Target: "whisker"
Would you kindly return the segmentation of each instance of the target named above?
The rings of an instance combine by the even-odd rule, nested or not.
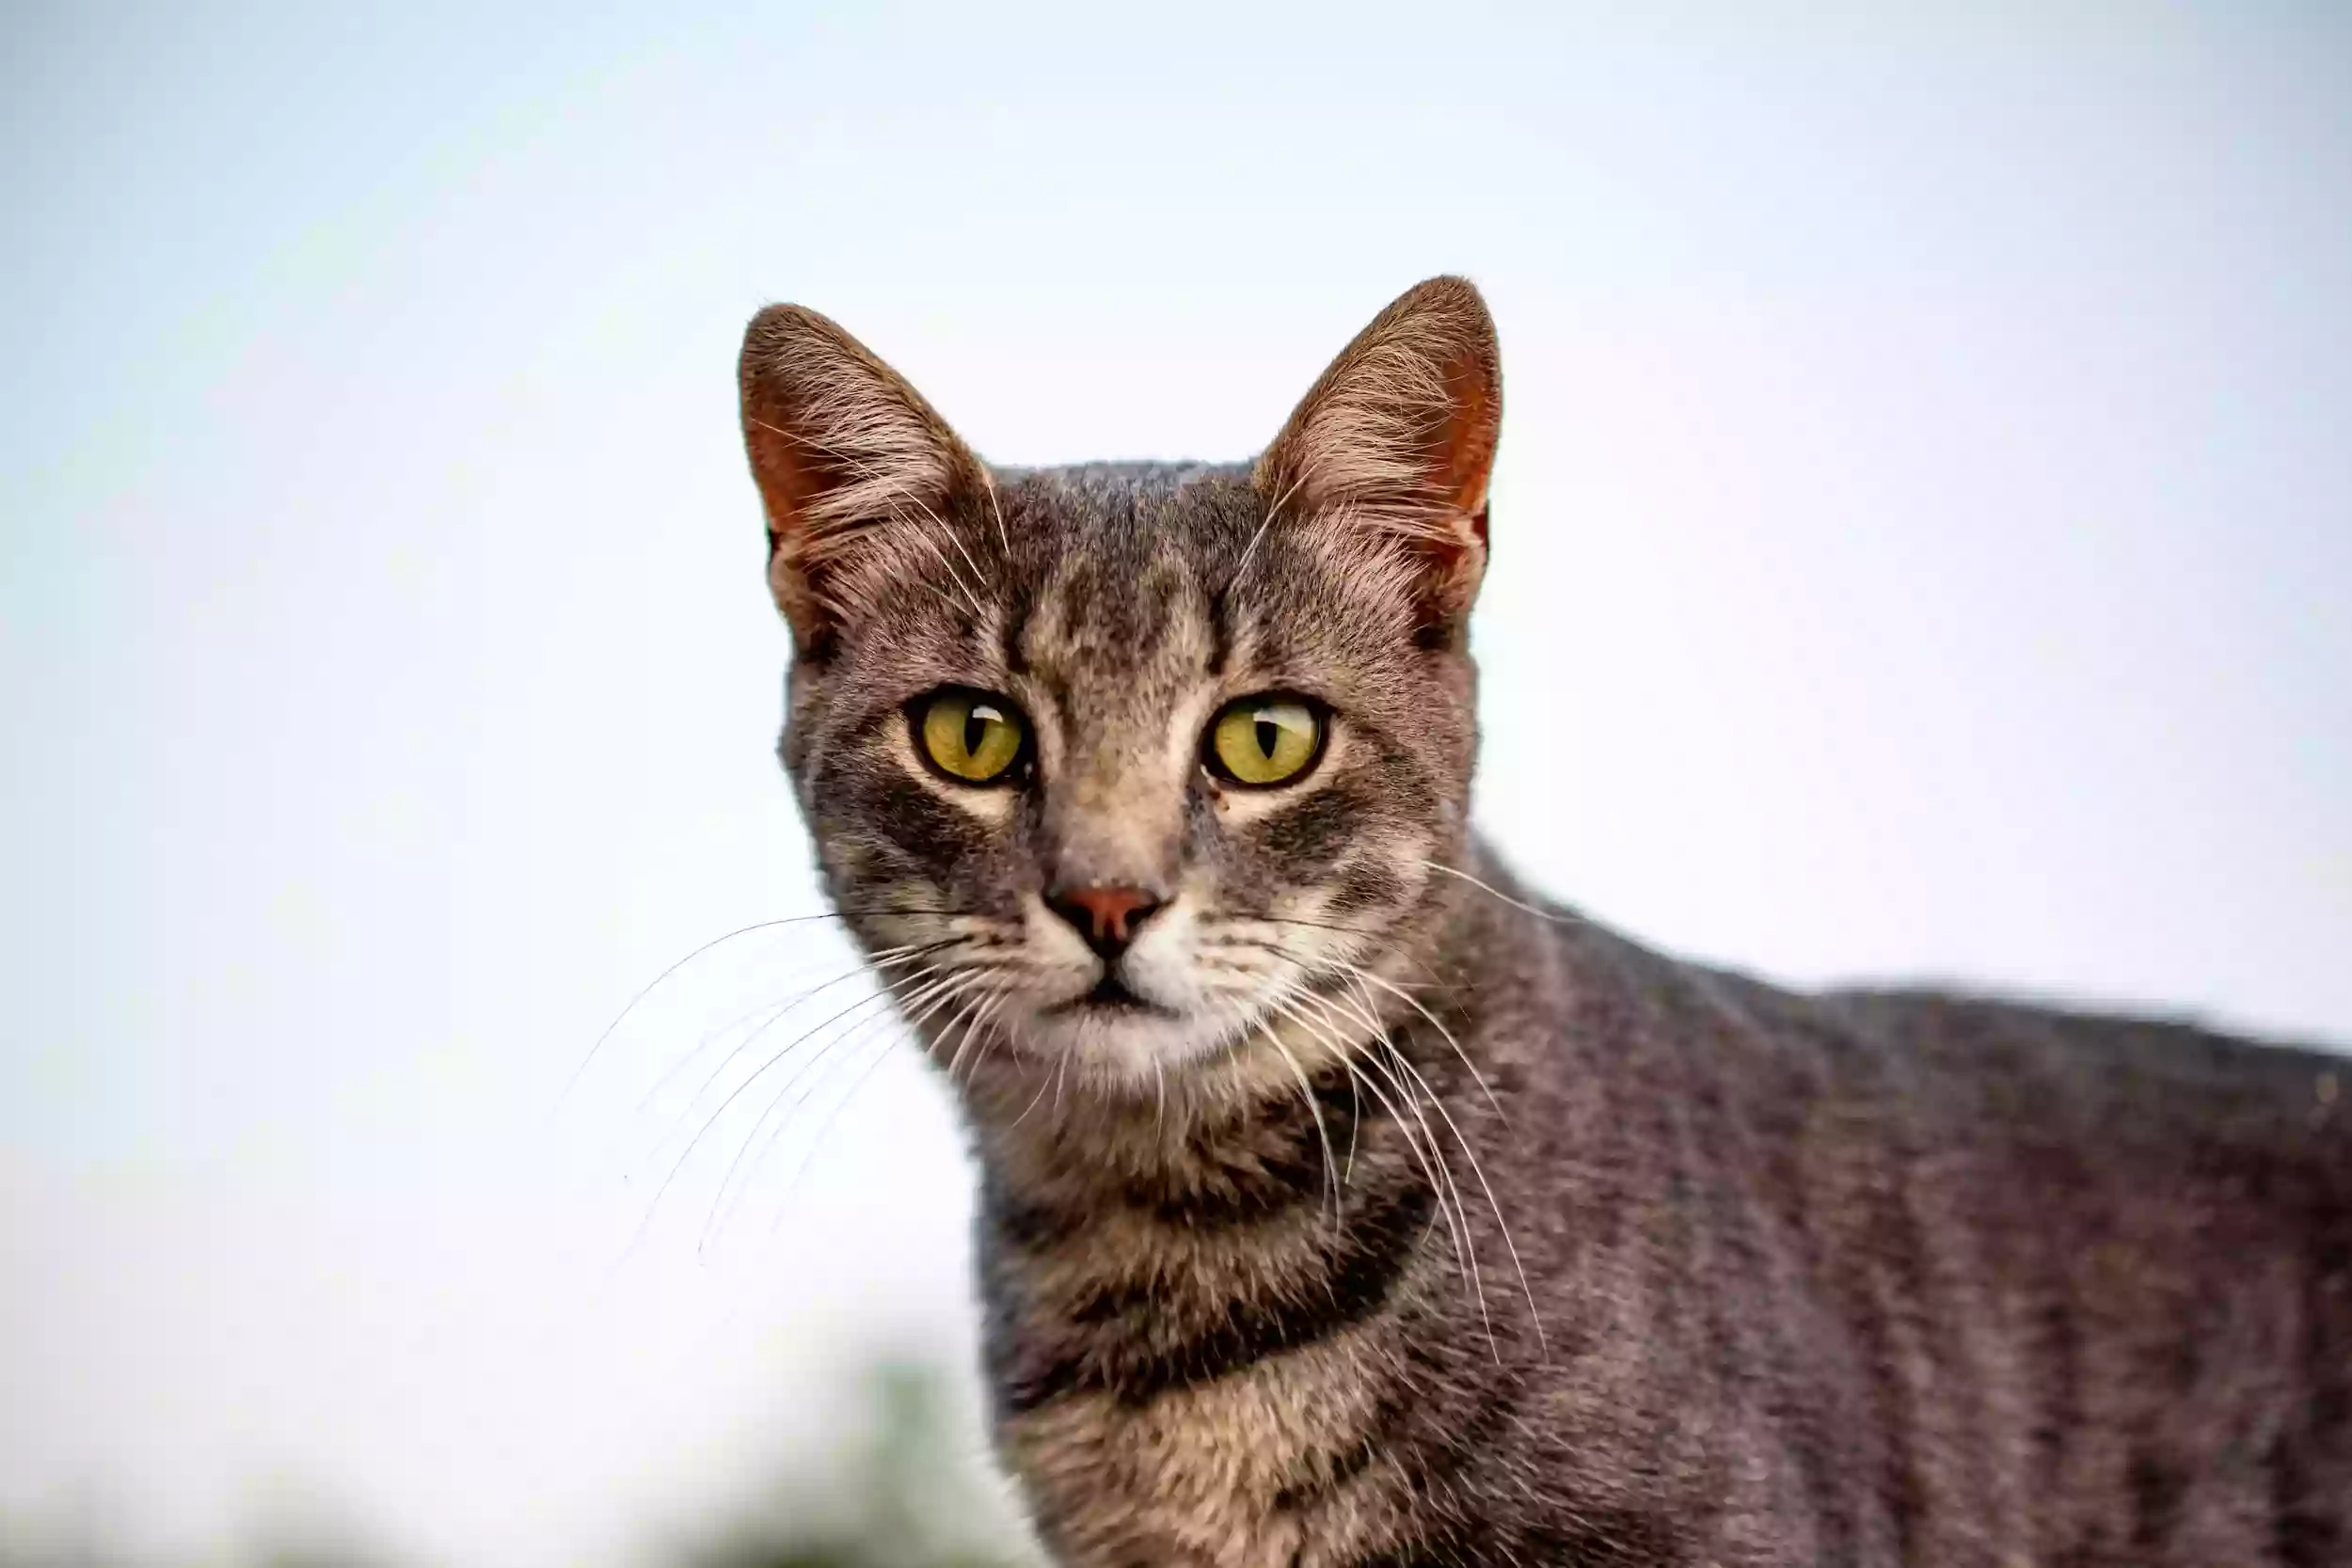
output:
[[[639,990],[612,1018],[568,1077],[551,1110],[560,1114],[600,1053],[623,1023],[662,985],[693,961],[728,943],[757,932],[813,922],[873,917],[885,914],[912,914],[936,918],[956,918],[978,912],[975,911],[889,907],[853,910],[836,909],[755,922],[707,941],[670,964]]]
[[[981,1036],[978,1053],[975,1055],[972,1067],[965,1079],[965,1086],[968,1090],[975,1084],[991,1049],[1002,1036],[1002,1030],[997,1022],[997,1014],[1009,996],[1009,992],[1001,992],[989,1002],[983,1010],[976,1026],[985,1031]],[[953,1077],[951,1070],[950,1081],[952,1086]]]
[[[1548,1338],[1534,1296],[1509,1226],[1475,1150],[1445,1105],[1415,1066],[1389,1040],[1389,1050],[1397,1066],[1420,1083],[1433,1108],[1445,1122],[1465,1155],[1487,1200],[1526,1299],[1537,1338],[1540,1358],[1549,1361]]]
[[[838,1048],[863,1035],[869,1035],[878,1022],[887,1027],[896,1022],[886,1010],[876,1018],[866,1020],[828,1043],[787,1081],[754,1125],[730,1167],[714,1202],[714,1220],[718,1227],[729,1223],[767,1159],[799,1112],[844,1063],[857,1059],[857,1049],[836,1057]],[[938,1005],[978,978],[967,974],[952,974],[928,983],[910,997],[896,998],[901,1014],[919,1006],[925,1010],[906,1022],[918,1025]],[[732,1201],[726,1201],[727,1189],[760,1135],[761,1128],[788,1094],[791,1102],[761,1146],[761,1152],[735,1192]],[[885,1031],[878,1060],[898,1042],[898,1036]],[[697,1250],[698,1257],[712,1236],[713,1221],[707,1221]],[[716,1213],[717,1203],[725,1200],[725,1213]],[[792,1094],[794,1084],[803,1084],[797,1094]]]
[[[611,1037],[645,999],[687,964],[724,944],[757,932],[824,916],[813,915],[779,918],[755,923],[706,942],[671,964],[639,990],[612,1020],[573,1071],[555,1103],[559,1110],[566,1103],[579,1083]]]
[[[1336,955],[1312,955],[1299,952],[1283,942],[1227,933],[1211,933],[1201,940],[1200,948],[1204,955],[1221,948],[1245,948],[1272,953],[1311,974],[1328,965],[1344,965],[1349,961]],[[1459,990],[1423,962],[1413,958],[1414,967],[1429,976],[1433,989],[1451,993]],[[1353,927],[1326,926],[1311,922],[1252,917],[1262,923],[1295,925],[1315,928],[1371,934]]]
[[[1248,543],[1240,562],[1223,592],[1228,594],[1242,579],[1252,561],[1258,546],[1279,514],[1281,508],[1306,481],[1303,471],[1275,498],[1268,507],[1266,515]]]
[[[990,1017],[1009,994],[1000,987],[983,989],[984,994],[964,1020],[962,1036],[945,1069],[950,1085],[954,1085],[956,1069],[967,1049],[972,1045],[975,1035],[981,1022]],[[946,1037],[946,1032],[943,1030],[942,1044]]]
[[[835,1055],[846,1044],[870,1035],[879,1023],[886,1028],[894,1022],[892,1011],[883,1009],[828,1040],[813,1055],[791,1070],[753,1126],[723,1180],[713,1207],[723,1200],[769,1118],[782,1106],[785,1112],[766,1139],[760,1155],[717,1222],[724,1224],[739,1203],[750,1183],[802,1106],[827,1082],[842,1061],[855,1057],[854,1049],[846,1056]],[[963,976],[953,973],[920,984],[913,994],[903,997],[890,993],[901,1012],[945,995],[951,995]],[[704,1242],[708,1240],[710,1227],[707,1221]],[[884,1041],[895,1041],[895,1037],[885,1034]],[[900,983],[916,984],[914,976]],[[795,1085],[803,1085],[795,1095]]]
[[[1438,1196],[1438,1210],[1448,1227],[1465,1285],[1471,1294],[1498,1366],[1502,1363],[1483,1289],[1483,1275],[1478,1264],[1462,1196],[1441,1145],[1420,1106],[1420,1097],[1394,1070],[1381,1052],[1368,1052],[1364,1057],[1365,1065],[1388,1079],[1405,1108],[1403,1112],[1375,1090],[1405,1133]],[[1311,991],[1299,991],[1292,1000],[1319,1002],[1329,1013],[1338,1011],[1327,999]],[[1375,1030],[1376,1042],[1393,1056],[1394,1049],[1374,1018],[1361,1019]],[[1416,1145],[1410,1129],[1418,1122],[1422,1142]],[[1293,1015],[1305,1027],[1314,1028],[1302,1015]]]
[[[1000,541],[1000,546],[1009,564],[1012,554],[1009,538],[998,500],[993,475],[985,472],[986,465],[982,465],[983,469],[984,486]]]
[[[1341,1209],[1337,1164],[1319,1103],[1314,1098],[1311,1086],[1302,1066],[1272,1029],[1262,1029],[1263,1033],[1290,1068],[1301,1090],[1303,1102],[1314,1125],[1324,1156],[1327,1196],[1332,1223],[1338,1223]]]
[[[1343,1054],[1340,1059],[1348,1075],[1351,1094],[1351,1115],[1347,1152],[1343,1169],[1342,1179],[1343,1187],[1352,1180],[1352,1172],[1356,1158],[1362,1116],[1360,1104],[1360,1081],[1350,1054]]]
[[[1376,1076],[1386,1078],[1405,1109],[1400,1113],[1371,1077],[1363,1082],[1391,1111],[1438,1199],[1429,1229],[1443,1222],[1451,1241],[1461,1287],[1477,1313],[1493,1359],[1498,1367],[1503,1364],[1484,1286],[1484,1272],[1479,1263],[1475,1237],[1468,1220],[1466,1200],[1441,1144],[1422,1108],[1426,1087],[1419,1091],[1399,1075],[1390,1060],[1394,1051],[1383,1033],[1376,1036],[1376,1043],[1387,1050],[1369,1052],[1363,1059]]]
[[[757,1030],[736,1048],[739,1052],[775,1020],[834,986],[865,974],[872,968],[900,960],[920,951],[926,944],[914,944],[883,951],[783,1002],[770,1002],[750,1009],[716,1030],[707,1033],[695,1046],[666,1069],[637,1103],[636,1112],[641,1116],[667,1090],[680,1073],[702,1056],[711,1044],[755,1018],[766,1015]]]
[[[873,1052],[865,1068],[851,1083],[850,1087],[835,1104],[787,1180],[775,1219],[771,1226],[771,1236],[779,1226],[802,1180],[805,1177],[826,1139],[845,1110],[870,1081],[876,1071],[892,1057],[892,1048],[899,1042],[896,1037],[885,1041],[882,1049]]]
[[[1379,933],[1373,928],[1336,923],[1313,921],[1296,917],[1288,917],[1261,914],[1232,917],[1238,923],[1257,923],[1300,927],[1359,936],[1375,936]]]
[[[757,1082],[815,1035],[875,1002],[894,995],[885,988],[861,998],[827,1018],[770,1056],[725,1096],[687,1143],[655,1194],[645,1217],[648,1224],[656,1208],[700,1145],[734,1103]],[[698,1090],[680,1118],[680,1125],[691,1116],[692,1110],[732,1061],[749,1045],[749,1040],[727,1057]],[[885,981],[885,985],[919,981],[936,973],[934,966],[926,966],[897,982]],[[819,1060],[844,1037],[836,1037],[820,1049],[815,1060]]]
[[[688,1101],[681,1116],[689,1116],[738,1059],[789,1011],[819,991],[870,972],[882,977],[884,988],[857,1000],[797,1037],[771,1061],[770,1066],[820,1030],[888,993],[889,985],[912,983],[936,972],[936,965],[924,964],[907,975],[893,978],[886,972],[894,967],[912,962],[959,944],[962,939],[953,938],[919,945],[914,950],[853,970],[830,981],[774,1014],[722,1058]],[[753,1078],[767,1070],[765,1066]]]
[[[1404,990],[1370,971],[1355,964],[1334,959],[1334,963],[1349,973],[1359,982],[1375,986],[1410,1006],[1434,1027],[1461,1062],[1497,1117],[1508,1128],[1508,1119],[1493,1092],[1452,1031],[1428,1008]]]
[[[1487,894],[1504,904],[1528,914],[1553,924],[1585,926],[1591,924],[1581,916],[1547,910],[1506,895],[1472,875],[1447,864],[1423,858],[1418,863],[1428,869],[1455,878]]]
[[[788,1074],[755,1119],[723,1177],[696,1246],[700,1258],[717,1229],[728,1224],[802,1105],[829,1078],[831,1069],[822,1066],[837,1049],[872,1035],[878,1024],[887,1024],[891,1015],[885,1010],[853,1023]],[[771,1117],[777,1117],[772,1131],[767,1128]],[[795,1085],[806,1085],[795,1095]],[[749,1171],[742,1170],[748,1157]]]
[[[1009,1127],[1009,1132],[1019,1127],[1043,1099],[1047,1089],[1057,1082],[1055,1075],[1049,1074],[1041,1079],[1038,1091],[1029,1103]],[[1063,1065],[1066,1067],[1066,1056]]]
[[[1351,1118],[1348,1151],[1341,1176],[1341,1183],[1343,1188],[1351,1182],[1361,1117],[1359,1090],[1363,1085],[1357,1072],[1354,1053],[1345,1041],[1316,1026],[1312,1022],[1279,1002],[1274,1005],[1277,1010],[1330,1048],[1349,1078],[1351,1094]],[[1406,1134],[1408,1145],[1412,1142],[1408,1129]]]

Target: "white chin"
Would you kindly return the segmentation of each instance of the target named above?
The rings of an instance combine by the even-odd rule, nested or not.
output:
[[[1023,1046],[1041,1058],[1065,1058],[1094,1080],[1145,1089],[1154,1085],[1163,1075],[1218,1054],[1231,1042],[1231,1023],[1183,1014],[1089,1006],[1037,1016],[1023,1027]]]

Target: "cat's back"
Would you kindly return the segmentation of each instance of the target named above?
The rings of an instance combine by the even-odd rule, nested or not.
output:
[[[1921,1446],[1939,1422],[1933,1390],[1948,1386],[1958,1431],[1982,1433],[2032,1517],[2038,1552],[2152,1562],[2340,1563],[2352,1559],[2352,1131],[2344,1058],[2195,1026],[1930,993],[1824,995],[1811,1005],[1900,1096],[1896,1148],[1883,1167],[1914,1228],[1867,1226],[1841,1240],[1883,1355],[1906,1280],[1927,1333],[1874,1374],[1893,1398],[1887,1429]],[[1941,1476],[1949,1493],[1971,1469],[1946,1452]]]
[[[2163,1232],[2166,1266],[2200,1275],[2226,1275],[2284,1250],[2352,1299],[2352,1057],[2312,1047],[2254,1039],[2193,1023],[1931,990],[1794,990],[1661,955],[1581,923],[1553,933],[1573,977],[1602,980],[1629,1051],[1658,1059],[1653,1080],[1723,1105],[1722,1143],[1756,1167],[1746,1174],[1795,1211],[1825,1179],[1869,1180],[1885,1192],[1932,1197],[1956,1227],[2090,1246]]]
[[[1547,908],[1540,935],[1522,927],[1498,948],[1518,948],[1521,968],[1550,971],[1516,1006],[1530,1022],[1548,1017],[1559,1034],[1599,1033],[1581,1048],[1649,1059],[1654,1081],[1685,1080],[1710,1094],[1721,1091],[1766,1125],[1792,1117],[1848,1123],[1897,1145],[1952,1158],[1970,1150],[2008,1162],[2009,1175],[2024,1180],[2036,1151],[2069,1154],[2143,1181],[2163,1175],[2257,1189],[2299,1166],[2317,1189],[2352,1190],[2352,1054],[2220,1031],[2191,1021],[2081,1009],[1945,989],[1795,990],[1657,952],[1566,909]]]
[[[1992,1544],[2024,1560],[2314,1564],[2352,1561],[2352,1060],[2324,1052],[2259,1042],[2197,1026],[1927,991],[1796,991],[1665,957],[1555,910],[1539,940],[1522,924],[1516,964],[1536,978],[1515,1008],[1528,1085],[1545,1081],[1566,1107],[1607,1059],[1634,1094],[1586,1127],[1640,1127],[1608,1149],[1629,1190],[1677,1194],[1645,1244],[1664,1258],[1654,1291],[1679,1306],[1650,1325],[1688,1361],[1717,1343],[1739,1346],[1720,1382],[1680,1391],[1754,1452],[1790,1453],[1789,1476],[1812,1476],[1808,1549],[1825,1560],[1976,1561]]]
[[[2259,1199],[2298,1167],[2318,1189],[2352,1190],[2352,1059],[2320,1050],[2223,1033],[2190,1022],[2086,1011],[1938,991],[1832,991],[1798,1000],[1838,1049],[1848,1078],[1878,1083],[1905,1101],[1906,1117],[1931,1145],[1973,1144],[2017,1158],[2072,1148],[2087,1163],[2142,1182],[2212,1185]]]

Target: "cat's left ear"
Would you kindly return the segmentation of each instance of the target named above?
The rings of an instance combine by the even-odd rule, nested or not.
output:
[[[979,494],[991,483],[985,467],[910,385],[834,322],[803,307],[778,304],[760,311],[747,328],[739,367],[741,418],[749,460],[768,515],[770,588],[804,654],[819,646],[860,609],[855,589],[908,532],[939,528],[961,496]]]
[[[1403,552],[1415,570],[1430,611],[1447,622],[1466,614],[1477,592],[1487,551],[1487,490],[1502,417],[1500,358],[1493,320],[1477,290],[1464,278],[1439,276],[1414,287],[1387,307],[1323,373],[1257,465],[1254,483],[1275,515],[1327,523]]]

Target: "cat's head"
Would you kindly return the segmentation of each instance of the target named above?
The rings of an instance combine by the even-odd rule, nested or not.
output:
[[[769,581],[796,643],[783,755],[815,838],[829,895],[943,1063],[968,1056],[972,1071],[1056,1073],[1107,1092],[1150,1091],[1193,1068],[1273,1048],[1269,1025],[1295,1050],[1338,1037],[1412,976],[1438,901],[1431,865],[1460,854],[1476,740],[1465,623],[1486,560],[1486,491],[1500,418],[1500,369],[1491,318],[1470,284],[1441,277],[1395,300],[1332,363],[1255,463],[1004,469],[981,462],[912,388],[831,321],[799,307],[771,307],[750,324],[739,366],[744,432],[769,524]]]

